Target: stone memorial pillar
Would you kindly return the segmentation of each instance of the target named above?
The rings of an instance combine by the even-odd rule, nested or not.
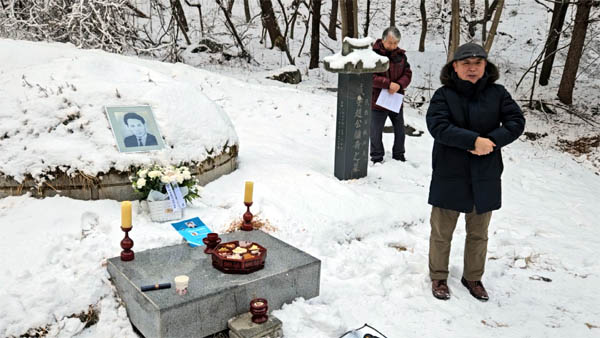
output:
[[[372,73],[385,72],[389,66],[389,61],[387,57],[381,56],[372,51],[373,39],[369,37],[361,39],[347,38],[343,40],[342,52],[324,58],[324,66],[327,71],[338,73],[338,92],[336,126],[334,174],[338,179],[343,180],[361,178],[366,176],[369,159],[369,139],[372,84]]]

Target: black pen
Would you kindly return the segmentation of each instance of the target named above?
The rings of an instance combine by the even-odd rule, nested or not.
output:
[[[156,290],[162,289],[166,289],[171,288],[171,283],[163,283],[159,284],[149,285],[141,286],[140,288],[142,292]]]

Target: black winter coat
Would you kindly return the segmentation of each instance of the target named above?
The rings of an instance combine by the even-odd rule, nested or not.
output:
[[[496,66],[488,62],[485,75],[476,83],[460,80],[450,62],[442,70],[441,79],[444,86],[435,91],[428,109],[426,118],[428,129],[435,140],[432,155],[432,164],[433,170],[428,203],[434,206],[466,213],[472,211],[474,206],[478,214],[499,209],[501,205],[501,176],[503,168],[501,148],[516,140],[524,131],[525,121],[521,109],[503,86],[493,83],[499,78]],[[467,150],[474,150],[475,139],[479,136],[491,139],[496,145],[493,152],[483,156],[473,155]]]

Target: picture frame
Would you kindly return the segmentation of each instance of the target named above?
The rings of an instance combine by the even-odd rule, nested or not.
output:
[[[136,106],[104,106],[116,143],[118,151],[122,153],[145,152],[164,149],[165,146],[157,123],[151,108],[149,105],[140,105]]]

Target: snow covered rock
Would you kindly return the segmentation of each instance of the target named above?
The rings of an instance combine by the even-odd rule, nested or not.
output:
[[[299,84],[302,80],[300,70],[295,66],[290,66],[285,67],[278,70],[273,71],[267,78],[290,84]]]

